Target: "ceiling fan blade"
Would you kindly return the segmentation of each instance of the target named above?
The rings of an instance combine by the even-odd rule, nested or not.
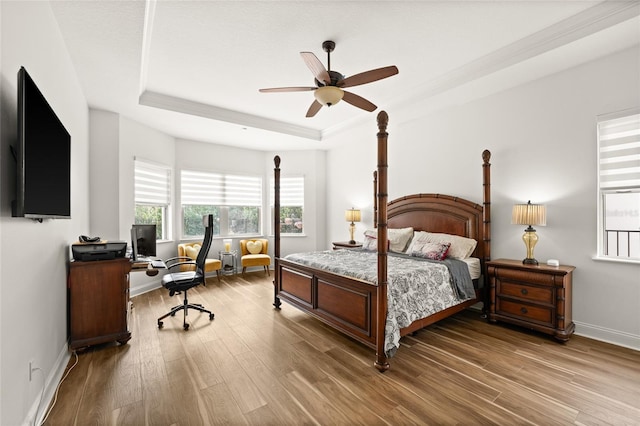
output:
[[[351,87],[368,83],[389,77],[399,73],[397,66],[389,66],[385,67],[367,71],[348,77],[338,82],[337,85],[339,87]]]
[[[307,112],[306,117],[309,118],[315,116],[322,106],[323,105],[316,100],[314,100],[314,101],[309,108]]]
[[[376,110],[377,106],[369,101],[359,96],[347,91],[344,91],[344,95],[342,99],[346,102],[352,105],[370,112]]]
[[[331,81],[329,74],[324,66],[316,56],[311,52],[299,52],[302,58],[307,66],[311,71],[316,79],[326,85],[330,85]]]
[[[280,88],[267,88],[259,89],[259,92],[265,93],[282,92],[291,92],[308,91],[312,91],[317,89],[317,87],[282,87]]]

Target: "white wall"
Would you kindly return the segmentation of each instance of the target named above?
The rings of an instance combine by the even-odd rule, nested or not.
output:
[[[554,258],[577,267],[574,276],[573,312],[577,333],[640,349],[640,265],[613,263],[591,260],[596,253],[596,117],[601,114],[640,106],[640,48],[636,47],[484,98],[423,115],[416,112],[416,106],[389,110],[389,198],[420,192],[432,192],[456,195],[482,203],[481,154],[484,148],[492,150],[492,258],[524,258],[526,253],[521,237],[524,228],[509,224],[512,204],[529,201],[547,204],[547,226],[538,228],[539,241],[534,254],[540,261]],[[338,147],[328,153],[328,240],[344,239],[347,234],[342,212],[352,204],[364,208],[363,221],[358,227],[358,235],[372,223],[371,211],[372,199],[371,173],[376,167],[376,122],[373,114],[370,123],[339,136]]]
[[[48,3],[1,1],[0,5],[1,15],[1,55],[0,88],[2,111],[0,135],[1,182],[0,241],[0,338],[2,343],[0,353],[1,414],[0,424],[7,425],[19,424],[32,418],[40,395],[46,383],[47,391],[44,400],[48,401],[67,361],[66,282],[69,245],[78,235],[89,233],[88,159],[88,108],[61,35]],[[71,135],[71,220],[46,220],[42,223],[22,218],[11,218],[10,203],[15,193],[15,164],[9,154],[9,145],[16,144],[17,72],[21,65],[26,68]],[[31,359],[39,370],[34,373],[32,382],[28,378],[28,364]]]

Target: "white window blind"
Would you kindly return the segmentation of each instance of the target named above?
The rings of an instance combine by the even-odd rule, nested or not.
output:
[[[621,190],[640,187],[640,114],[639,114],[598,122],[599,156],[599,184],[601,189]]]
[[[304,177],[280,177],[280,206],[304,206]],[[270,195],[271,205],[274,206],[275,194],[274,181],[272,177],[270,185]]]
[[[205,205],[228,206],[262,206],[262,178],[253,176],[229,175],[214,173],[190,171],[184,170],[181,173],[181,204],[186,205]]]
[[[170,205],[170,187],[171,170],[169,167],[140,160],[135,158],[134,163],[134,195],[136,204],[166,206]]]

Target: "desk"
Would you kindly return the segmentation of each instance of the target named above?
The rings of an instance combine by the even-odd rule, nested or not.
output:
[[[153,276],[157,275],[160,269],[167,269],[167,268],[163,261],[159,259],[150,259],[146,260],[139,260],[131,262],[133,272],[141,271],[145,271],[148,276]],[[159,264],[154,265],[155,262],[159,262]]]
[[[125,344],[131,339],[131,333],[128,329],[129,297],[129,275],[132,265],[129,258],[119,258],[110,260],[74,261],[69,262],[67,287],[69,347],[73,350],[97,344],[114,341]]]

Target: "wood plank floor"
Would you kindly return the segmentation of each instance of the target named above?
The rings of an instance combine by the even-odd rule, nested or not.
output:
[[[232,424],[277,425],[310,424],[322,425],[489,424],[520,425],[640,425],[640,353],[576,336],[563,345],[543,335],[510,326],[487,324],[476,311],[466,311],[402,339],[403,346],[390,361],[391,369],[382,375],[373,367],[374,351],[348,339],[285,303],[280,311],[273,309],[272,279],[258,272],[240,276],[208,279],[209,284],[189,292],[189,300],[212,309],[217,317],[210,322],[207,315],[193,312],[189,315],[190,329],[184,332],[180,314],[166,319],[163,330],[157,328],[156,319],[182,300],[180,294],[171,298],[163,288],[133,298],[132,338],[127,345],[108,344],[79,353],[79,362],[61,386],[58,400],[45,424],[52,425],[189,425]]]

